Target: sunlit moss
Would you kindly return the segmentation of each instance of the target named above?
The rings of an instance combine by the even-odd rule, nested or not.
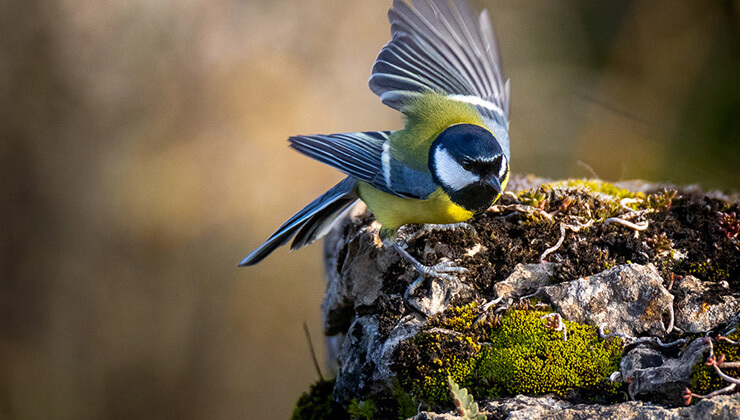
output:
[[[613,340],[604,341],[599,339],[596,327],[565,321],[568,332],[568,340],[564,342],[562,333],[547,328],[541,318],[548,312],[530,311],[512,311],[502,318],[500,326],[491,333],[490,340],[491,344],[485,347],[477,373],[498,386],[504,394],[531,394],[554,393],[563,396],[571,389],[593,387],[600,384],[612,373],[618,369],[618,364],[621,357],[621,343]]]
[[[629,198],[644,198],[644,194],[639,192],[633,192],[610,183],[598,180],[576,179],[571,179],[548,184],[547,186],[551,188],[565,187],[568,188],[585,188],[593,192],[599,193],[612,196],[618,199]]]
[[[438,324],[448,326],[457,325],[456,334],[425,331],[412,340],[416,358],[406,358],[416,364],[408,373],[406,383],[415,397],[434,406],[448,405],[450,401],[447,385],[448,376],[477,395],[488,398],[519,394],[534,394],[553,393],[564,396],[573,390],[581,390],[599,387],[598,398],[609,399],[603,393],[615,392],[617,388],[605,379],[618,368],[622,349],[620,341],[615,339],[601,340],[595,327],[565,321],[568,331],[568,341],[563,341],[562,333],[547,328],[542,317],[549,312],[525,310],[511,310],[487,326],[487,330],[482,333],[475,328],[472,313],[477,307],[468,305],[461,313],[461,320],[452,315]]]

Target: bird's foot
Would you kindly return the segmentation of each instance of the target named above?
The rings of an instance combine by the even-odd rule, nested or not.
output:
[[[476,229],[470,224],[466,222],[459,222],[461,223],[443,224],[426,224],[421,228],[407,237],[406,237],[404,242],[411,243],[428,234],[435,231],[454,231],[463,229],[471,231],[475,236],[478,236]]]
[[[423,273],[413,282],[408,287],[404,295],[404,300],[411,306],[428,317],[440,313],[449,307],[451,300],[458,295],[463,286],[460,280],[447,272],[462,273],[467,272],[467,269],[454,266],[451,261],[446,261],[427,268],[429,273]],[[435,273],[431,273],[432,269]]]
[[[401,255],[410,262],[419,273],[429,276],[442,279],[448,281],[457,281],[457,277],[452,274],[465,274],[469,272],[469,270],[463,267],[458,266],[452,261],[443,261],[437,264],[430,266],[423,265],[398,244],[396,242],[393,246],[397,251]]]
[[[452,274],[465,274],[469,273],[469,269],[458,266],[452,261],[444,261],[432,266],[426,266],[421,264],[415,265],[416,270],[425,275],[449,281],[456,281],[457,277]]]

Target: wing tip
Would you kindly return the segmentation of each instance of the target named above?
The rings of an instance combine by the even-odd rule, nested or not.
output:
[[[252,266],[258,263],[261,259],[262,258],[254,258],[253,256],[254,252],[246,257],[238,264],[237,263],[237,267],[245,267]]]

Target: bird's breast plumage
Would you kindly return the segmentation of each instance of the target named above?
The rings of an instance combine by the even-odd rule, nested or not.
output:
[[[357,186],[358,194],[375,216],[377,220],[382,226],[384,230],[395,230],[404,225],[412,223],[427,224],[445,224],[462,222],[470,219],[475,213],[452,202],[449,196],[443,192],[441,188],[435,191],[424,200],[399,197],[383,192],[364,182],[359,182]]]

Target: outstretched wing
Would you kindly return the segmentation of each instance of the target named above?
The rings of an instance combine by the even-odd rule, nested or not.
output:
[[[389,12],[392,39],[381,51],[373,67],[369,85],[372,91],[378,95],[384,104],[401,111],[407,101],[426,91],[446,93],[450,99],[468,103],[476,107],[482,115],[508,129],[509,109],[509,81],[503,82],[500,57],[488,12],[485,10],[477,17],[465,0],[413,0],[412,5],[403,0],[395,0]]]
[[[389,130],[376,132],[361,132],[325,135],[295,136],[289,139],[292,148],[312,158],[336,168],[352,177],[370,184],[380,190],[397,196],[418,199],[423,199],[427,197],[438,188],[429,173],[413,170],[391,156],[389,140],[392,134]]]
[[[355,190],[356,180],[348,177],[309,204],[280,226],[275,233],[259,247],[242,260],[239,266],[250,266],[258,263],[279,247],[287,243],[291,238],[295,237],[291,245],[291,250],[305,246],[326,235],[329,231],[338,217],[358,200]]]

